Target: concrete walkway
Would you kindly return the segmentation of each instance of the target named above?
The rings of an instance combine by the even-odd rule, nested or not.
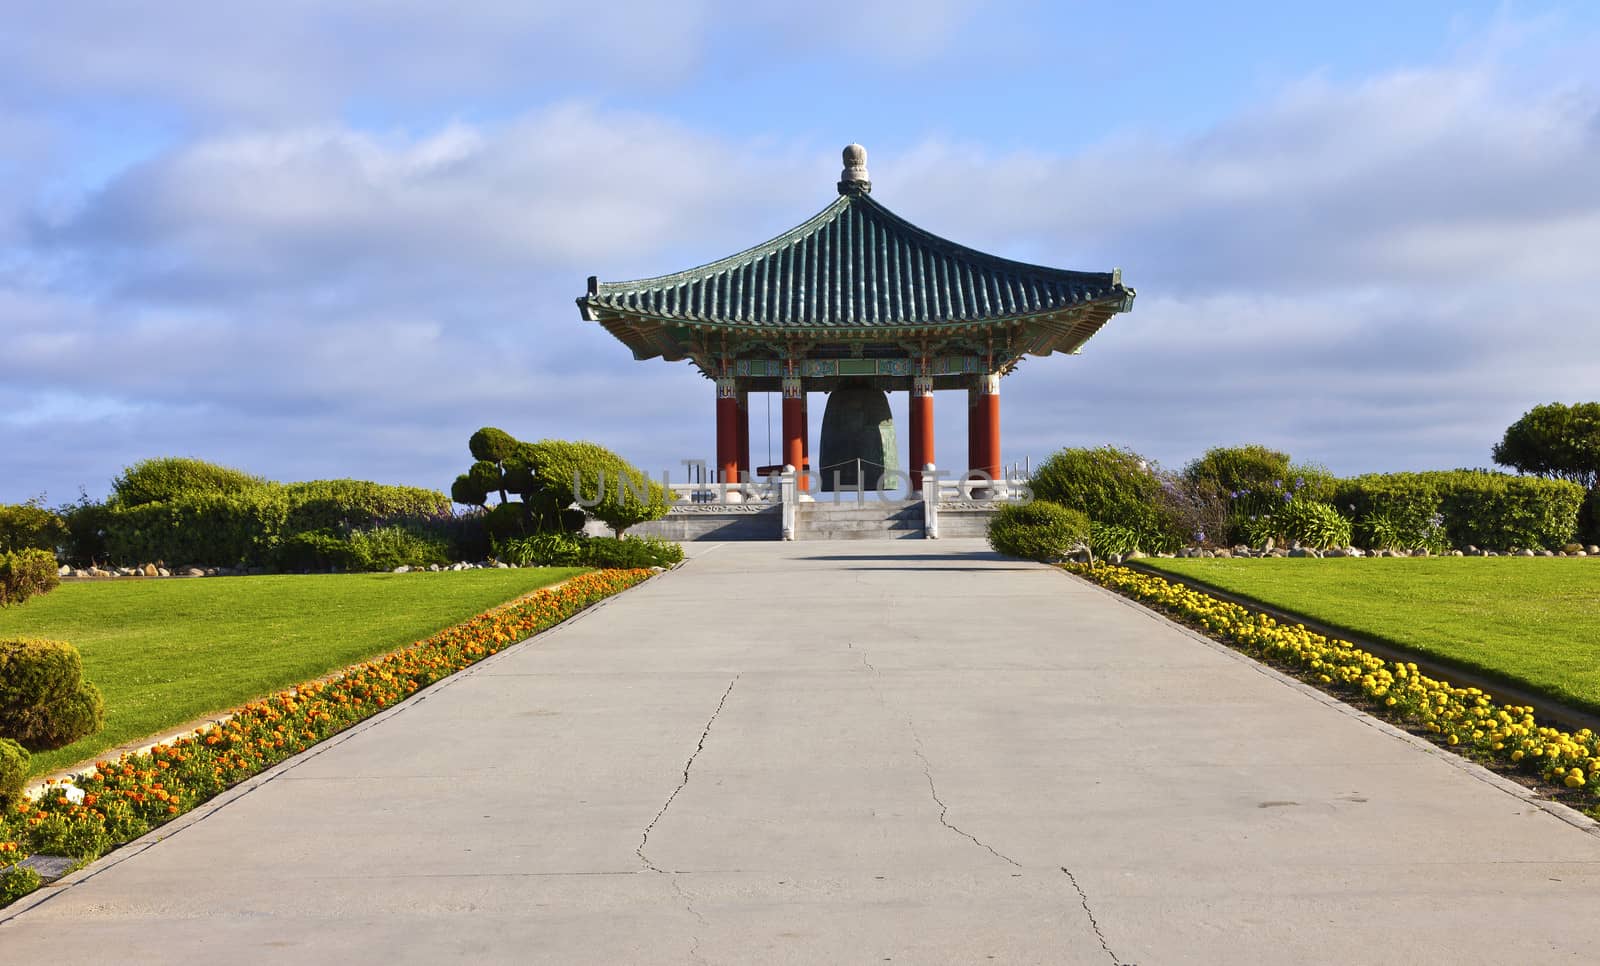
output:
[[[0,962],[689,963],[1594,963],[1600,960],[1600,839],[1479,772],[1057,571],[1001,560],[969,542],[726,544],[701,549],[690,564],[473,669],[239,790],[1,916]]]

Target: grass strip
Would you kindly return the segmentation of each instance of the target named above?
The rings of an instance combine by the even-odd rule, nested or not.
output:
[[[1140,566],[1207,584],[1218,590],[1310,619],[1323,625],[1509,683],[1590,713],[1600,714],[1600,561],[1584,558],[1500,558],[1310,559],[1254,560],[1145,558]]]
[[[1414,663],[1384,660],[1348,642],[1329,637],[1158,577],[1117,566],[1065,565],[1070,572],[1155,609],[1227,645],[1449,749],[1498,770],[1538,782],[1550,797],[1600,818],[1600,737],[1587,728],[1571,732],[1538,724],[1531,707],[1500,704],[1479,688],[1463,688],[1419,672]]]
[[[35,801],[16,802],[0,818],[0,906],[38,888],[39,878],[31,869],[15,864],[33,854],[68,855],[85,863],[198,806],[221,792],[395,704],[419,690],[569,618],[590,605],[649,578],[651,570],[592,571],[449,628],[411,646],[348,668],[336,679],[309,682],[240,707],[227,722],[141,753],[101,762],[69,784],[51,786]]]

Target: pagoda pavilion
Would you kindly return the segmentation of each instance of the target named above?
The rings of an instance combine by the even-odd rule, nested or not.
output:
[[[601,282],[592,275],[578,305],[585,321],[597,322],[629,348],[636,359],[688,360],[716,385],[716,471],[724,483],[750,479],[749,392],[782,392],[782,463],[809,471],[807,394],[818,391],[887,413],[883,392],[909,392],[911,489],[922,491],[922,470],[934,461],[934,392],[940,390],[966,391],[970,472],[1002,477],[999,379],[1015,370],[1023,356],[1074,353],[1115,314],[1131,310],[1135,292],[1122,283],[1120,272],[1077,272],[1012,261],[949,242],[905,221],[872,197],[863,147],[845,147],[837,199],[813,217],[776,238],[697,268],[635,281]],[[851,453],[828,454],[825,438],[823,459],[849,458]]]

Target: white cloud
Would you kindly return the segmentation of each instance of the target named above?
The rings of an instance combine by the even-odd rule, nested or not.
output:
[[[639,362],[573,308],[586,274],[629,278],[677,270],[736,250],[793,225],[831,199],[837,146],[738,139],[659,117],[569,103],[497,123],[448,122],[420,132],[277,123],[199,136],[124,171],[69,205],[36,203],[20,258],[0,269],[9,412],[27,414],[0,423],[0,500],[99,488],[126,461],[167,452],[209,456],[282,478],[349,474],[443,487],[464,460],[464,437],[486,422],[526,434],[594,437],[655,469],[710,449],[710,391],[686,368]],[[1063,443],[1123,442],[1174,465],[1215,444],[1261,440],[1342,471],[1484,464],[1503,427],[1536,402],[1593,396],[1600,379],[1600,332],[1588,318],[1600,290],[1589,263],[1600,242],[1600,134],[1593,99],[1571,89],[1529,98],[1501,68],[1470,65],[1386,75],[1349,87],[1314,79],[1193,137],[1122,132],[1075,156],[1000,154],[940,140],[874,150],[875,197],[932,231],[1016,257],[1090,270],[1120,265],[1142,293],[1132,316],[1119,317],[1076,358],[1031,360],[1005,386],[1006,459],[1039,458]],[[960,463],[964,406],[941,403],[940,464]]]

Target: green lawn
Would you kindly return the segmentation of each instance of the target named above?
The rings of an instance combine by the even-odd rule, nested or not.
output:
[[[1297,559],[1148,559],[1141,562],[1366,637],[1505,679],[1585,709],[1600,712],[1600,558],[1459,558]]]
[[[44,596],[0,612],[0,637],[43,637],[69,641],[81,651],[86,676],[100,688],[108,706],[103,730],[66,748],[34,755],[33,774],[43,774],[92,758],[107,749],[240,704],[412,642],[535,589],[581,572],[580,568],[523,568],[433,573],[323,575],[154,580],[123,578],[114,581],[70,582]]]

